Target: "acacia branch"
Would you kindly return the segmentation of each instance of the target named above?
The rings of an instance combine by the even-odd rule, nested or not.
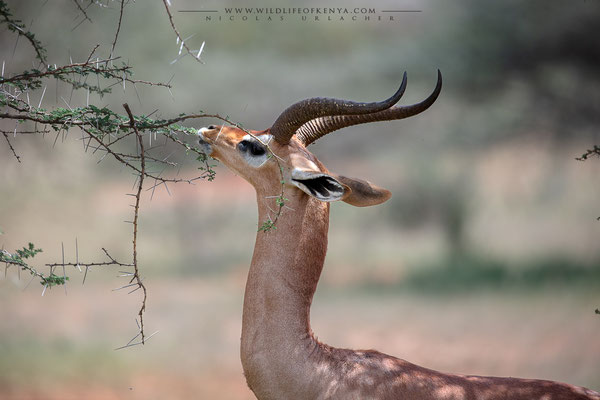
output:
[[[593,156],[600,157],[600,146],[598,145],[594,145],[594,147],[590,149],[589,149],[581,156],[577,158],[575,159],[579,161],[584,161]]]
[[[117,27],[114,39],[112,43],[111,48],[110,55],[112,56],[114,53],[114,51],[118,38],[121,27],[123,14],[124,10],[124,6],[125,0],[121,0],[119,18]]]
[[[41,63],[46,63],[46,51],[44,47],[41,42],[36,39],[34,34],[27,30],[26,29],[24,24],[19,20],[12,18],[12,14],[5,1],[4,0],[0,0],[0,15],[4,19],[0,22],[6,23],[9,30],[16,32],[20,36],[24,36],[29,42],[33,48],[36,53],[36,56]]]
[[[121,30],[126,0],[120,0],[119,18],[108,58],[96,58],[95,53],[99,46],[95,46],[85,61],[63,65],[48,65],[44,46],[25,27],[21,22],[13,18],[5,1],[0,0],[0,23],[6,23],[9,30],[26,37],[34,48],[41,65],[29,70],[22,70],[11,76],[0,76],[0,120],[12,120],[20,124],[29,121],[35,123],[13,132],[1,130],[14,157],[21,162],[8,134],[45,134],[52,128],[56,133],[56,138],[75,127],[80,128],[82,142],[85,152],[91,147],[93,153],[100,152],[101,161],[108,155],[116,161],[134,171],[137,176],[134,204],[132,242],[133,259],[131,265],[116,260],[103,248],[108,260],[95,262],[80,263],[76,241],[76,262],[66,262],[63,255],[62,262],[47,263],[48,275],[29,266],[29,259],[39,252],[32,244],[12,254],[4,250],[0,251],[0,262],[6,263],[6,268],[14,267],[21,271],[27,271],[35,278],[39,278],[45,290],[55,285],[64,285],[68,279],[65,267],[85,268],[84,283],[90,267],[114,265],[133,268],[132,272],[123,272],[123,276],[130,278],[129,283],[117,289],[132,288],[130,294],[142,288],[143,296],[139,312],[139,332],[125,347],[146,343],[155,333],[147,336],[144,330],[144,314],[146,309],[147,291],[140,273],[138,254],[138,236],[142,192],[145,186],[153,186],[145,190],[154,190],[158,185],[170,183],[184,182],[191,183],[199,179],[213,180],[214,176],[209,157],[177,136],[178,133],[195,136],[196,130],[178,124],[188,120],[210,117],[228,121],[218,115],[200,114],[181,115],[168,119],[152,119],[148,116],[135,116],[127,104],[123,105],[127,115],[118,114],[105,107],[100,108],[89,104],[89,93],[94,92],[103,95],[115,85],[138,84],[171,88],[170,82],[160,83],[133,79],[131,67],[125,64],[114,66],[112,62],[120,58],[114,54]],[[152,153],[153,148],[144,144],[145,133],[152,135],[160,134],[170,141],[197,155],[196,159],[202,163],[201,175],[190,179],[162,177],[163,171],[157,173],[149,170],[149,163],[167,166],[178,165]],[[85,107],[73,107],[65,100],[68,108],[54,107],[49,110],[41,108],[46,90],[45,82],[53,78],[70,85],[74,90],[83,89],[88,91],[88,100]],[[177,31],[168,4],[163,1],[172,27],[182,47],[199,62],[203,46],[198,51],[191,50]],[[134,136],[139,151],[122,150],[123,138]],[[83,21],[91,21],[81,0],[72,0],[83,14]],[[30,101],[30,95],[38,89],[42,92],[36,107]],[[87,77],[95,75],[98,81],[97,86],[87,83]],[[63,267],[62,276],[54,275],[55,268]],[[154,185],[147,185],[147,178],[154,179]]]
[[[109,92],[111,87],[125,82],[133,84],[141,84],[151,86],[159,86],[171,89],[170,83],[154,82],[143,80],[133,79],[130,77],[131,73],[131,67],[125,64],[117,67],[112,66],[108,68],[108,63],[119,59],[122,57],[110,57],[106,59],[93,61],[87,60],[81,63],[72,63],[56,67],[48,66],[45,71],[36,70],[26,71],[24,73],[8,78],[0,78],[0,85],[12,83],[24,91],[27,88],[37,88],[41,87],[41,79],[46,78],[55,78],[70,84],[75,88],[81,88],[88,89],[101,94]],[[91,74],[101,77],[116,81],[103,90],[98,86],[77,82],[68,78],[67,75],[74,75],[85,76]]]
[[[50,263],[46,263],[45,266],[52,268],[62,266],[80,267],[84,267],[86,268],[100,266],[112,266],[131,267],[134,265],[131,263],[123,263],[118,261],[110,255],[106,249],[102,248],[105,254],[109,259],[109,261],[101,262],[78,262],[80,261],[72,262]]]
[[[156,121],[149,123],[141,124],[140,129],[148,130],[152,130],[169,127],[171,125],[186,121],[186,120],[204,118],[215,118],[229,123],[234,126],[238,126],[228,121],[230,120],[217,114],[190,114],[162,121]],[[33,116],[28,114],[16,114],[0,113],[0,119],[27,120],[44,124],[55,125],[61,125],[65,123],[64,118],[51,118],[51,114],[37,111],[33,113]],[[88,121],[75,119],[67,122],[71,126],[76,126],[80,127],[89,125]],[[121,129],[129,127],[130,125],[126,123],[114,125]],[[16,110],[18,111],[29,112],[26,110]]]
[[[92,22],[92,21],[89,17],[84,8],[79,4],[78,0],[71,0],[73,1],[84,16],[84,20],[88,20],[91,24]]]
[[[84,284],[89,267],[114,265],[133,268],[132,272],[122,274],[132,279],[121,288],[134,287],[131,293],[142,288],[143,294],[142,303],[138,312],[140,331],[133,340],[141,336],[139,343],[128,343],[125,347],[137,344],[144,344],[152,335],[144,333],[144,315],[146,307],[147,291],[140,273],[137,249],[142,190],[147,186],[153,186],[145,190],[152,190],[163,183],[168,192],[167,183],[187,182],[192,183],[199,179],[213,180],[214,173],[208,156],[178,137],[179,132],[194,137],[196,130],[179,124],[186,121],[201,118],[216,118],[234,126],[239,126],[218,114],[181,114],[175,118],[153,119],[149,116],[134,116],[127,104],[123,105],[126,115],[115,113],[106,107],[100,108],[89,104],[89,97],[86,107],[71,107],[65,99],[68,108],[55,107],[49,110],[41,108],[45,92],[45,81],[53,78],[71,85],[73,90],[82,89],[102,95],[110,91],[112,86],[138,83],[146,85],[171,88],[170,82],[161,83],[132,79],[131,66],[124,64],[114,67],[112,62],[119,59],[114,53],[123,22],[125,0],[120,0],[119,18],[108,58],[91,60],[99,46],[95,46],[84,62],[61,65],[48,65],[45,55],[45,48],[20,22],[12,17],[4,0],[0,0],[0,23],[6,23],[9,29],[28,39],[34,48],[42,65],[36,68],[19,72],[11,77],[0,76],[0,120],[16,120],[18,124],[30,121],[34,123],[14,133],[45,134],[50,127],[56,132],[57,138],[74,127],[81,128],[83,148],[87,151],[91,147],[94,153],[99,151],[102,159],[109,155],[123,165],[134,171],[137,176],[135,197],[133,220],[133,259],[131,264],[119,263],[104,250],[108,261],[80,263],[78,252],[76,262],[64,262],[64,252],[62,262],[44,264],[50,269],[49,275],[39,272],[27,264],[26,257],[31,257],[40,250],[33,247],[21,250],[13,255],[2,251],[1,260],[9,266],[19,266],[19,271],[26,270],[40,279],[45,289],[54,285],[64,285],[68,279],[67,275],[57,276],[52,272],[59,267],[85,267]],[[184,148],[186,152],[194,153],[202,164],[200,176],[192,178],[167,178],[162,176],[163,171],[158,173],[149,171],[149,163],[173,166],[178,165],[152,153],[153,148],[144,144],[145,133],[163,135],[166,139]],[[182,49],[202,63],[200,56],[204,45],[198,50],[190,49],[176,27],[167,1],[163,0],[171,26]],[[118,143],[129,136],[134,136],[139,152],[117,149]],[[30,94],[44,87],[36,107],[30,101]],[[84,6],[77,0],[73,0],[83,15],[83,21],[91,21]],[[10,132],[1,130],[14,156],[21,162],[8,136]],[[97,86],[86,83],[87,77],[95,75],[98,79]],[[154,179],[154,185],[148,185],[146,178]],[[99,86],[102,77],[103,87]]]
[[[63,252],[63,259],[61,263],[48,263],[44,265],[50,268],[50,273],[47,275],[38,271],[29,264],[28,260],[33,258],[43,250],[36,249],[33,243],[29,243],[27,246],[17,250],[13,253],[3,250],[0,251],[0,262],[5,263],[7,269],[11,266],[17,266],[20,274],[21,270],[28,272],[32,277],[32,279],[36,277],[40,278],[40,284],[44,286],[42,296],[47,288],[60,285],[65,285],[69,279],[64,272],[64,268],[67,266],[77,267],[81,272],[81,267],[85,267],[84,283],[89,268],[95,266],[114,266],[112,265],[127,267],[134,266],[131,264],[121,263],[112,257],[104,247],[102,249],[110,261],[103,262],[80,262],[77,241],[76,242],[76,262],[64,262],[64,249]],[[63,267],[63,276],[54,274],[54,267]]]
[[[11,143],[9,138],[6,132],[2,131],[4,132],[2,132],[9,146],[9,147],[17,161],[20,163],[21,163],[21,159],[20,158],[17,154]]]
[[[194,55],[191,50],[185,42],[184,38],[180,34],[177,29],[175,25],[174,20],[169,8],[169,4],[168,0],[163,0],[163,1],[172,29],[178,38],[177,42],[182,48],[186,48],[187,54],[191,55],[195,59],[202,64],[205,64],[200,58],[204,45],[204,42],[201,47],[197,52],[197,55]],[[180,57],[175,60],[176,62]],[[180,51],[181,54],[181,47]]]
[[[133,260],[134,274],[131,279],[130,283],[134,282],[143,292],[143,298],[141,307],[138,313],[140,320],[140,327],[141,343],[145,344],[145,339],[143,315],[146,306],[147,292],[146,288],[141,279],[139,272],[137,256],[137,243],[138,223],[140,202],[144,179],[146,173],[145,168],[145,151],[142,137],[136,126],[135,119],[127,103],[123,104],[123,105],[129,117],[131,129],[135,132],[140,148],[140,173],[138,179],[137,193],[135,195],[134,217],[133,224]]]
[[[106,59],[91,62],[89,59],[85,62],[79,63],[74,63],[54,68],[50,68],[45,71],[41,71],[35,70],[31,72],[26,72],[22,74],[13,76],[14,77],[0,79],[0,84],[3,84],[17,81],[28,80],[50,76],[56,77],[57,75],[77,73],[85,72],[87,71],[75,70],[79,67],[88,67],[90,68],[89,72],[98,73],[126,71],[130,69],[129,65],[113,69],[104,69],[97,67],[89,67],[94,64],[102,64],[119,59],[121,57],[114,57]],[[119,77],[115,75],[114,77]]]

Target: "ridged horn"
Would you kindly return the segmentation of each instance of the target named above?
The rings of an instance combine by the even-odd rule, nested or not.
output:
[[[305,122],[296,132],[297,138],[306,146],[327,134],[345,127],[372,122],[401,119],[416,115],[424,111],[428,108],[435,102],[439,95],[442,87],[442,75],[438,69],[438,75],[436,87],[429,97],[423,101],[419,103],[407,106],[398,106],[389,108],[381,111],[360,115],[331,115],[318,117]]]
[[[311,98],[303,100],[292,105],[283,111],[271,127],[270,132],[278,142],[286,145],[299,128],[308,122],[323,117],[343,115],[349,115],[356,116],[376,113],[389,108],[399,101],[406,88],[407,79],[405,71],[403,78],[402,84],[395,94],[386,100],[379,102],[366,103],[354,102],[346,100],[330,98]]]

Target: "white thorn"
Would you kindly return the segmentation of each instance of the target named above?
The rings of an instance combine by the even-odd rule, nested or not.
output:
[[[198,59],[200,59],[200,56],[202,52],[205,45],[205,41],[204,40],[200,48],[196,57]]]
[[[45,86],[38,105],[38,108],[40,108],[45,94],[47,86]]]
[[[61,96],[61,98],[63,101],[72,112],[73,110],[66,100]]]

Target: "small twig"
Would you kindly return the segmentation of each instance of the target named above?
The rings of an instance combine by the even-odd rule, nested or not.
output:
[[[101,45],[97,44],[96,45],[95,47],[94,47],[86,60],[85,64],[88,64],[92,58],[95,52],[98,48]]]
[[[83,267],[90,268],[88,267],[105,266],[120,266],[124,267],[133,266],[133,264],[122,263],[115,261],[108,262],[93,262],[87,263],[75,262],[55,263],[48,263],[44,265],[50,267],[67,266],[78,267],[78,268]]]
[[[91,24],[92,22],[92,21],[89,17],[84,8],[79,4],[78,0],[73,0],[73,1],[84,16],[84,20],[88,20]]]
[[[579,161],[584,161],[593,156],[600,157],[600,146],[596,145],[591,149],[588,149],[583,155],[575,159]]]
[[[21,159],[20,158],[17,154],[14,148],[11,143],[9,138],[6,132],[2,131],[4,132],[2,132],[9,146],[9,147],[17,161],[20,163],[21,163]]]
[[[122,19],[124,10],[124,6],[125,0],[121,0],[119,17],[118,24],[114,39],[112,44],[111,49],[110,55],[112,56],[114,53],[114,51],[118,38],[121,27]]]

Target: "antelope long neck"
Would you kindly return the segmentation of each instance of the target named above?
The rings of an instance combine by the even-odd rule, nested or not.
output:
[[[253,256],[248,276],[244,300],[241,345],[241,358],[248,384],[259,398],[282,398],[282,392],[291,397],[299,388],[298,398],[306,398],[306,385],[311,376],[310,369],[314,367],[309,361],[310,355],[319,346],[312,335],[309,319],[311,302],[322,270],[327,248],[327,237],[329,222],[329,204],[314,199],[297,190],[285,195],[290,199],[285,204],[293,210],[286,209],[278,219],[276,229],[269,232],[258,232]],[[273,215],[274,200],[265,197],[257,190],[259,224]]]
[[[312,334],[309,320],[311,303],[322,269],[326,253],[329,218],[329,205],[312,198],[297,190],[292,190],[286,203],[292,210],[286,210],[277,221],[277,229],[269,232],[258,232],[245,292],[241,344],[241,359],[248,385],[259,399],[322,399],[449,400],[543,400],[600,400],[600,393],[558,382],[510,378],[467,376],[443,373],[421,367],[400,359],[371,350],[361,351],[338,349],[318,343]],[[257,189],[259,224],[273,215],[274,199]]]

